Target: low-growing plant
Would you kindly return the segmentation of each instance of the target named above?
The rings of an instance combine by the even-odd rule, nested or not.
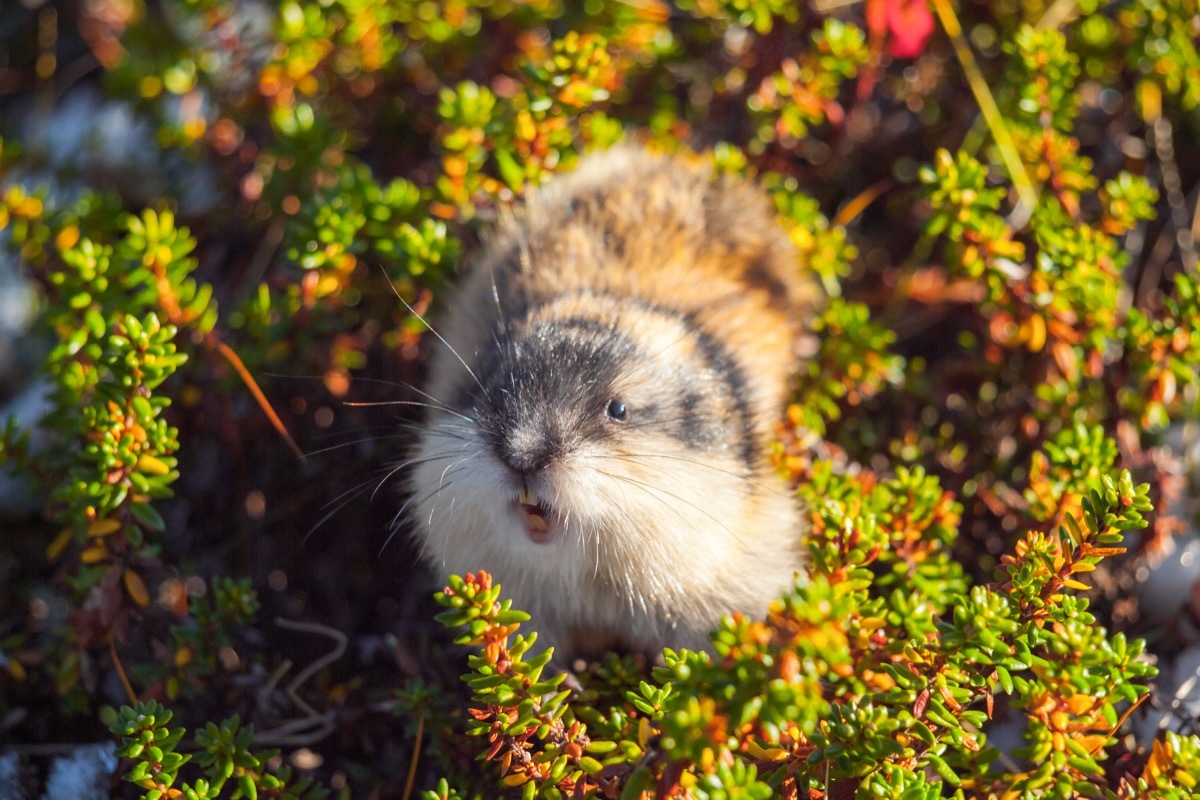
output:
[[[1142,658],[1144,643],[1108,634],[1089,611],[1084,579],[1103,558],[1122,553],[1123,532],[1146,527],[1148,485],[1134,486],[1128,472],[1096,476],[1054,532],[1029,531],[1002,560],[1004,580],[965,588],[959,566],[939,557],[955,536],[957,509],[936,481],[920,473],[901,472],[894,480],[839,476],[822,469],[810,497],[817,526],[810,537],[811,568],[759,621],[733,614],[712,635],[712,652],[664,651],[662,665],[640,682],[587,679],[579,694],[560,689],[565,674],[544,675],[551,651],[529,656],[537,637],[516,634],[526,615],[512,608],[485,572],[453,578],[439,596],[443,624],[463,631],[456,642],[473,648],[467,682],[474,694],[468,733],[486,739],[480,749],[502,785],[519,788],[522,797],[618,796],[775,797],[850,796],[941,797],[949,786],[955,796],[1138,797],[1132,783],[1109,793],[1103,761],[1116,748],[1122,713],[1144,699],[1154,668]],[[1023,722],[1025,745],[1012,753],[1024,763],[1002,762],[983,729],[997,713],[997,702]],[[1156,790],[1180,793],[1194,788],[1185,759],[1179,774],[1156,770]],[[452,796],[443,788],[426,797]]]
[[[254,726],[242,726],[237,715],[216,724],[210,722],[195,734],[195,743],[200,751],[193,756],[176,752],[186,731],[181,728],[171,729],[167,727],[174,714],[157,703],[153,701],[120,708],[119,720],[112,725],[112,732],[120,737],[121,745],[115,753],[133,763],[124,778],[145,790],[144,800],[159,800],[164,797],[181,797],[187,800],[214,800],[220,797],[253,799],[260,796],[291,800],[315,800],[328,796],[328,791],[303,776],[292,781],[291,769],[285,765],[273,768],[269,765],[278,755],[278,751],[251,752],[250,747],[254,739]],[[205,776],[176,786],[180,769],[189,762],[196,764]],[[227,783],[236,788],[223,792]]]

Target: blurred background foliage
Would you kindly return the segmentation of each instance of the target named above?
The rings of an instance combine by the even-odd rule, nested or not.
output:
[[[660,149],[710,151],[717,170],[756,176],[769,190],[803,260],[830,297],[780,431],[779,466],[798,481],[813,510],[814,607],[863,621],[894,666],[935,656],[905,650],[906,637],[955,637],[912,610],[924,604],[976,637],[961,612],[1022,621],[1004,647],[1059,648],[1061,675],[979,660],[950,686],[943,668],[917,673],[941,694],[940,722],[919,756],[854,737],[880,721],[841,705],[879,691],[916,710],[883,738],[909,739],[930,693],[859,674],[850,681],[836,643],[774,642],[832,670],[798,686],[839,699],[840,751],[809,717],[744,731],[709,752],[682,732],[737,715],[720,704],[664,719],[667,685],[708,668],[681,655],[632,703],[623,694],[650,672],[625,662],[600,667],[575,715],[636,763],[653,746],[656,772],[620,774],[703,796],[762,796],[755,775],[831,796],[952,793],[946,772],[982,776],[959,792],[987,797],[996,774],[1027,791],[1185,792],[1200,772],[1195,738],[1151,738],[1158,724],[1187,733],[1197,712],[1167,690],[1137,710],[1144,733],[1113,732],[1098,764],[1067,742],[1110,726],[1145,689],[1147,656],[1092,631],[1092,614],[1059,591],[1085,592],[1106,631],[1146,637],[1151,658],[1168,668],[1197,645],[1191,460],[1200,378],[1197,237],[1200,233],[1200,13],[1194,0],[999,2],[704,0],[530,0],[4,0],[0,17],[0,393],[5,481],[0,487],[0,741],[14,746],[28,792],[53,756],[118,732],[125,792],[170,792],[176,769],[196,796],[306,796],[322,787],[354,796],[402,797],[449,775],[461,786],[492,787],[471,760],[485,748],[466,738],[461,657],[434,621],[433,586],[400,533],[394,467],[412,432],[413,403],[428,342],[412,309],[436,315],[445,283],[499,210],[586,152],[634,135]],[[537,752],[560,772],[505,771],[512,792],[623,791],[580,778],[601,773],[562,742]],[[983,706],[1029,733],[1018,762],[943,757],[971,750]],[[1110,541],[1115,518],[1079,532],[1093,491],[1146,511],[1147,530]],[[780,737],[792,737],[788,756],[836,771],[772,774]],[[731,646],[747,677],[777,653]],[[989,582],[1028,594],[1006,611],[981,590]],[[169,758],[181,740],[167,722],[186,726],[192,762]],[[805,612],[793,602],[766,623],[784,630]],[[164,704],[120,713],[133,697]],[[1104,668],[1082,664],[1090,651],[1105,652]]]

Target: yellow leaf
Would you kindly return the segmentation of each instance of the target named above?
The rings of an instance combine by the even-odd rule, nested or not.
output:
[[[100,541],[86,549],[80,554],[80,560],[86,564],[92,564],[100,562],[109,556],[109,551],[102,541]]]
[[[1096,568],[1094,564],[1084,561],[1075,562],[1071,567],[1071,573],[1092,572]]]
[[[166,475],[170,472],[170,468],[166,463],[154,456],[149,454],[143,454],[138,458],[137,467],[139,471],[155,475]]]
[[[106,519],[96,520],[89,524],[87,528],[87,533],[89,537],[101,537],[106,536],[121,530],[122,524],[120,521],[113,518],[104,518]]]
[[[316,294],[321,297],[328,296],[340,290],[342,285],[341,282],[336,275],[326,274],[319,279],[316,289]],[[348,256],[349,260],[349,266],[347,270],[352,267],[355,262],[354,256]]]
[[[783,748],[777,746],[768,748],[764,748],[761,744],[753,740],[746,741],[746,748],[748,753],[757,760],[781,760],[786,757],[787,751]]]
[[[537,129],[532,116],[528,111],[520,111],[517,115],[514,127],[515,133],[518,138],[523,141],[533,141],[536,137],[537,133]]]
[[[200,138],[204,133],[206,129],[206,121],[202,118],[192,118],[184,125],[183,132],[188,141],[194,141]]]
[[[1087,591],[1091,588],[1088,585],[1078,581],[1067,579],[1063,581],[1064,586],[1079,591]]]
[[[1141,114],[1143,119],[1148,125],[1153,125],[1162,115],[1162,92],[1160,87],[1152,80],[1147,79],[1142,81],[1138,86],[1138,96]]]
[[[1036,353],[1041,351],[1045,345],[1047,332],[1044,318],[1036,314],[1028,319],[1025,332],[1026,336],[1027,347],[1030,352]]]
[[[126,569],[123,573],[122,577],[125,588],[131,599],[139,606],[144,608],[149,605],[150,600],[147,588],[142,578],[133,569]]]
[[[46,548],[46,555],[49,560],[57,560],[63,553],[74,537],[72,528],[68,526],[61,531],[56,536]]]
[[[1158,382],[1158,388],[1161,402],[1166,405],[1171,404],[1175,397],[1177,386],[1175,375],[1170,370],[1166,370],[1160,376]]]
[[[25,197],[11,209],[15,215],[31,219],[42,216],[43,206],[41,199],[34,197]]]
[[[641,748],[645,749],[648,742],[656,733],[649,720],[644,717],[639,720],[638,729],[638,743]]]

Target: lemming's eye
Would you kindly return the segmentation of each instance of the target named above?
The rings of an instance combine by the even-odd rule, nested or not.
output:
[[[613,398],[607,406],[606,413],[611,420],[618,422],[625,422],[628,412],[625,404],[619,399]]]

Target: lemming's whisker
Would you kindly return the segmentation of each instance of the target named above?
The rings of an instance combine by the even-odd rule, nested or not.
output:
[[[497,282],[496,283],[494,263],[490,267],[490,271],[492,295],[497,311],[497,318],[500,328],[500,334],[507,338],[508,334],[507,322],[500,299]]]
[[[307,456],[319,455],[339,448],[376,441],[382,441],[426,433],[428,429],[425,425],[410,421],[398,420],[389,423],[373,426],[357,427],[352,431],[335,431],[313,437],[315,441],[319,441],[359,436],[351,441],[341,442],[318,450],[306,452]],[[449,434],[470,434],[476,430],[475,426],[446,420],[438,428]],[[367,433],[373,434],[370,436],[361,436]]]
[[[697,459],[665,453],[650,453],[629,452],[616,455],[602,456],[598,457],[625,460],[635,463],[637,458],[660,458],[680,461],[697,466],[703,467],[732,477],[767,491],[779,497],[790,497],[791,495],[767,484],[741,473],[716,466]]]
[[[377,480],[370,478],[342,492],[321,507],[328,510],[304,535],[302,542],[307,542],[313,534],[351,502],[360,497],[375,484],[369,499],[373,502],[380,490],[401,470],[459,455],[471,441],[472,427],[464,426],[442,426],[433,435],[461,444],[456,448],[442,449],[437,452],[410,458],[394,466],[380,468],[375,471],[383,476]],[[313,456],[373,441],[385,441],[391,439],[406,438],[407,434],[394,434],[386,436],[376,436],[361,438],[313,451],[307,455]],[[398,529],[396,523],[415,498],[415,494],[401,508],[390,524],[392,531],[384,545],[389,543]],[[413,430],[425,430],[414,425]],[[394,425],[386,428],[394,429]]]
[[[316,456],[326,454],[338,450],[373,442],[381,442],[396,439],[404,439],[409,438],[410,434],[407,432],[388,435],[383,435],[369,436],[348,441],[329,446],[316,450],[306,452],[306,456],[311,458]]]
[[[356,402],[346,402],[344,405],[351,407],[373,407],[401,405],[435,409],[459,418],[465,421],[472,423],[476,422],[473,418],[452,409],[449,406],[438,404],[407,400],[390,400],[388,401]]]
[[[605,438],[614,438],[623,432],[638,429],[657,426],[664,426],[689,419],[692,416],[684,414],[675,417],[647,419],[643,421],[631,423],[622,423],[619,428],[615,427],[611,430],[607,431]]]
[[[746,545],[736,533],[715,516],[689,500],[665,489],[627,476],[622,476],[597,470],[611,478],[628,483],[642,489],[647,494],[654,498],[673,511],[682,519],[686,520],[678,510],[672,507],[670,503],[655,495],[656,491],[661,492],[702,513],[722,528],[741,544]]]
[[[481,451],[476,450],[465,457],[448,465],[442,472],[436,487],[425,493],[418,501],[419,492],[414,492],[393,517],[390,524],[391,532],[381,548],[380,553],[386,547],[399,531],[399,522],[408,508],[414,504],[421,505],[436,495],[453,486],[453,480],[447,482],[446,478],[453,475],[463,463],[469,461],[479,455]],[[447,457],[450,453],[443,453],[418,460],[425,463]],[[431,525],[433,515],[438,507],[436,501],[430,512],[429,523]],[[423,557],[428,538],[424,541],[417,557]],[[395,470],[388,474],[394,474]]]
[[[406,510],[415,503],[419,505],[425,502],[439,492],[453,485],[453,481],[444,485],[440,485],[419,497],[418,493],[414,493],[400,508],[393,517],[389,524],[390,534],[381,546],[379,552],[379,556],[400,531],[400,522]],[[418,554],[418,560],[424,555],[426,545],[424,542]]]
[[[449,403],[414,385],[406,382],[398,382],[397,386],[408,389],[415,392],[430,402],[426,403],[408,400],[369,402],[357,401],[347,401],[345,405],[355,407],[370,407],[392,405],[404,405],[421,406],[442,411],[474,424],[475,420],[458,411]],[[378,381],[385,384],[391,383],[384,381]],[[418,425],[413,427],[420,429]]]
[[[314,438],[320,440],[343,438],[369,433],[374,434],[356,439],[350,443],[362,443],[377,440],[381,441],[406,435],[425,434],[429,429],[424,425],[409,421],[398,420],[387,424],[360,428],[350,431],[341,431],[329,433]],[[445,420],[437,428],[447,434],[463,435],[472,433],[478,429],[474,424],[470,425],[451,420]],[[344,442],[330,447],[344,446]],[[319,449],[316,453],[324,452]]]
[[[645,592],[635,585],[632,571],[625,570],[616,573],[610,572],[610,577],[621,580],[625,585],[630,604],[631,612],[635,610],[633,603],[636,596],[637,604],[644,613],[648,608],[648,602]],[[598,470],[601,474],[617,480],[623,480],[638,488],[660,502],[683,522],[688,522],[680,510],[653,493],[651,485]],[[678,576],[674,576],[669,571],[655,575],[660,584],[659,590],[670,596],[680,597],[686,590]],[[663,543],[658,537],[646,537],[639,542],[639,547],[652,547],[657,553],[660,562],[670,559],[672,554],[667,552]],[[627,530],[636,530],[639,522],[629,510],[619,506],[617,516],[621,528]],[[689,505],[688,501],[676,498]]]
[[[437,499],[431,508],[426,523],[427,529],[432,529],[432,520],[440,502],[442,492],[452,484],[446,484],[446,477],[457,471],[461,464],[471,460],[479,455],[479,450],[454,463],[450,464],[443,470],[439,479],[439,484],[436,490]]]
[[[599,537],[592,537],[594,545],[592,549],[594,554],[593,577],[593,581],[597,580],[600,569],[600,557],[601,543]],[[581,547],[586,547],[587,540],[585,538],[582,523],[580,529],[579,539]]]
[[[410,389],[435,404],[439,407],[445,410],[452,410],[452,405],[415,385],[405,382],[399,382],[399,386]]]
[[[441,451],[441,452],[413,458],[405,461],[389,469],[385,475],[381,478],[371,496],[372,502],[381,488],[395,475],[402,470],[412,466],[417,466],[457,455],[456,451]],[[465,440],[459,451],[468,446],[469,441]]]
[[[454,347],[420,314],[403,298],[389,279],[388,284],[397,298],[411,314],[424,324],[429,331],[440,341],[461,364],[483,393],[484,397],[489,396],[486,388],[471,368]]]
[[[355,426],[353,430],[331,430],[312,436],[313,440],[318,442],[370,433],[390,431],[394,430],[396,427],[405,425],[402,421],[398,421],[366,426]],[[411,425],[410,428],[416,430],[416,425]]]
[[[321,506],[322,509],[326,509],[338,503],[349,495],[356,495],[367,489],[373,480],[369,478],[342,492]]]
[[[307,543],[314,533],[352,501],[358,497],[370,486],[371,480],[369,479],[345,491],[326,503],[322,508],[330,509],[306,532],[301,541],[302,545]]]
[[[454,463],[450,464],[443,470],[439,479],[439,494],[442,489],[442,484],[445,480],[448,473],[460,466],[464,462],[472,460],[479,455],[479,451],[476,451]]]
[[[369,478],[337,495],[323,505],[322,509],[329,509],[306,533],[302,539],[302,543],[307,542],[317,530],[355,499],[359,497],[371,487],[375,479]],[[425,456],[412,458],[393,468],[386,467],[376,470],[385,474],[375,486],[371,494],[372,502],[382,486],[401,469],[456,455],[458,451],[446,450]],[[368,438],[315,451],[312,455],[326,452],[347,446],[373,440]],[[394,438],[399,437],[374,437],[375,439]]]

